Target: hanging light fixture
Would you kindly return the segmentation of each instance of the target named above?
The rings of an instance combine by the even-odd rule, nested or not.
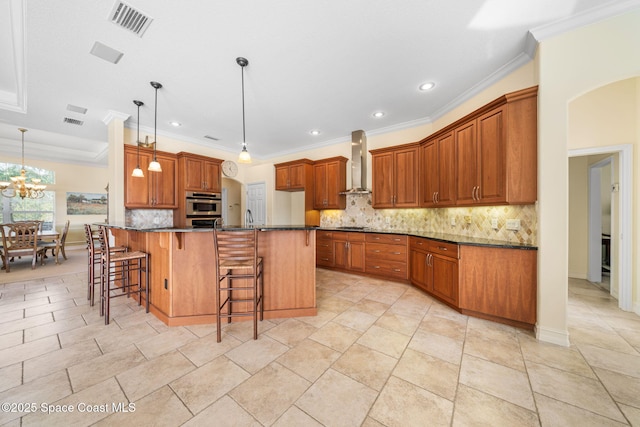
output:
[[[138,113],[137,118],[137,136],[136,140],[137,152],[137,164],[136,168],[132,171],[132,177],[144,177],[144,174],[139,164],[140,156],[140,146],[141,144],[139,131],[140,117],[140,107],[145,104],[137,99],[132,102],[137,106]]]
[[[239,56],[236,60],[237,64],[241,66],[242,96],[242,116],[243,138],[242,149],[238,159],[238,163],[251,163],[251,158],[249,153],[247,149],[247,145],[245,135],[245,110],[244,87],[244,69],[248,64],[248,59]]]
[[[28,130],[23,128],[17,128],[22,134],[22,168],[19,176],[10,177],[11,183],[4,181],[0,182],[0,190],[2,195],[6,197],[14,197],[18,195],[23,199],[26,197],[35,199],[44,197],[45,185],[40,184],[41,179],[36,178],[32,178],[31,182],[27,182],[24,158],[24,133]]]
[[[154,136],[153,147],[154,145],[153,161],[148,165],[148,170],[154,172],[163,172],[160,164],[157,160],[156,154],[157,140],[157,95],[158,89],[163,88],[162,84],[151,80],[150,84],[155,90],[155,97],[154,120]]]

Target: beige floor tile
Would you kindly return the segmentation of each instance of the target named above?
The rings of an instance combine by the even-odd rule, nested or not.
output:
[[[21,318],[2,323],[2,329],[3,333],[8,333],[35,327],[41,325],[53,323],[53,318],[50,312],[26,318]]]
[[[408,348],[410,348],[439,358],[447,362],[459,364],[461,360],[463,348],[463,341],[458,340],[448,337],[428,332],[418,329],[409,343]]]
[[[26,309],[31,307],[35,307],[49,304],[49,299],[46,297],[40,298],[26,301],[22,298],[13,298],[5,303],[0,303],[0,312],[9,312],[13,311]]]
[[[461,384],[457,394],[452,426],[457,427],[492,426],[501,426],[536,427],[540,425],[536,412],[531,410],[526,409],[493,396],[468,387]]]
[[[378,317],[370,314],[355,310],[349,309],[337,316],[333,321],[342,325],[363,332],[365,331],[375,323]]]
[[[422,388],[447,399],[453,401],[455,397],[458,383],[459,365],[446,362],[441,359],[416,351],[407,349],[399,361],[393,372],[394,376],[416,385]]]
[[[611,419],[624,422],[624,418],[604,387],[599,381],[527,361],[527,368],[533,392],[594,412]]]
[[[537,393],[534,393],[537,405],[541,426],[558,427],[574,426],[587,427],[614,427],[629,426],[625,421],[620,422],[589,411]]]
[[[54,402],[67,396],[71,395],[72,392],[66,372],[60,371],[55,373],[7,390],[0,394],[0,402],[5,403],[35,403],[39,406],[42,403]],[[28,413],[10,412],[0,411],[0,425],[20,417]]]
[[[16,364],[7,366],[0,369],[0,377],[3,381],[0,381],[0,392],[16,387],[22,384],[23,370],[21,362]]]
[[[368,416],[362,424],[361,427],[385,427],[383,424]]]
[[[145,322],[144,323],[124,329],[115,328],[109,329],[109,331],[96,337],[95,340],[103,353],[109,353],[135,343],[141,342],[150,337],[157,335],[157,332]]]
[[[345,311],[354,305],[353,302],[337,296],[331,296],[331,297],[323,299],[317,302],[318,309],[328,310],[339,314]]]
[[[215,334],[217,330],[217,326],[214,322],[213,324],[207,324],[193,325],[185,326],[185,328],[200,338],[207,336],[211,334]]]
[[[9,333],[0,335],[0,355],[2,354],[1,350],[12,347],[16,346],[23,343],[23,331],[16,331]],[[0,356],[0,360],[2,360],[2,356]]]
[[[0,312],[0,324],[7,323],[5,322],[10,322],[23,319],[25,317],[24,315],[24,311],[23,309],[19,309],[19,310]],[[22,329],[18,329],[16,330],[20,330]]]
[[[640,379],[640,355],[627,354],[586,344],[578,344],[577,347],[590,365],[596,367],[607,369],[616,372],[635,377]]]
[[[432,302],[426,299],[418,298],[416,296],[405,294],[393,303],[389,309],[388,312],[416,318],[421,320],[427,312]]]
[[[56,321],[79,315],[83,315],[96,311],[96,317],[99,317],[99,302],[96,302],[96,305],[92,306],[86,305],[76,305],[61,309],[53,311],[53,316]]]
[[[118,427],[127,425],[142,426],[168,427],[181,425],[193,416],[168,386],[166,386],[135,402],[133,408],[136,411],[114,413],[94,425],[101,427],[111,426]]]
[[[633,346],[636,351],[640,352],[640,330],[616,329],[616,332],[623,338],[632,346]]]
[[[0,351],[0,368],[33,358],[60,348],[57,336],[50,336],[38,340],[27,343],[21,344],[1,350]]]
[[[375,324],[375,325],[391,331],[397,332],[405,335],[412,336],[416,330],[420,322],[419,320],[414,317],[410,317],[395,313],[383,313],[378,319]]]
[[[397,359],[356,343],[352,346],[332,365],[332,369],[342,373],[359,382],[375,390],[380,391],[386,382],[392,371],[396,365]]]
[[[315,381],[340,357],[340,353],[332,349],[313,340],[307,339],[285,353],[277,359],[278,362],[309,381]]]
[[[319,329],[324,326],[329,322],[334,319],[337,315],[337,313],[327,310],[323,310],[319,309],[316,316],[311,316],[299,317],[296,319],[312,326]]]
[[[296,319],[289,319],[268,330],[265,334],[285,345],[291,347],[295,346],[317,330],[317,328]]]
[[[229,395],[254,417],[264,425],[271,425],[305,392],[311,383],[278,363],[272,363],[264,368],[230,392]]]
[[[193,363],[197,366],[201,366],[228,352],[232,349],[242,344],[242,342],[230,335],[224,336],[220,343],[218,343],[216,334],[210,334],[195,341],[194,340],[177,349],[183,354]]]
[[[373,290],[369,287],[359,287],[356,285],[352,285],[342,291],[338,292],[336,296],[350,301],[354,303],[357,303],[367,296]]]
[[[78,392],[119,374],[140,364],[146,362],[144,355],[136,348],[132,344],[120,350],[105,354],[82,363],[74,365],[68,368],[68,373],[74,392]]]
[[[196,336],[183,327],[175,327],[166,332],[154,335],[138,343],[137,346],[142,353],[148,358],[151,359],[176,349],[184,345],[189,342],[196,340]]]
[[[254,374],[290,349],[286,346],[263,334],[259,336],[257,340],[250,340],[238,346],[226,353],[226,356],[248,372]]]
[[[535,406],[531,389],[529,385],[529,379],[526,373],[514,369],[465,354],[462,361],[459,381],[460,383],[479,390],[527,409],[531,410],[535,410]]]
[[[23,426],[33,426],[38,427],[46,425],[49,426],[88,426],[110,415],[114,409],[112,404],[119,404],[128,405],[126,398],[114,378],[110,378],[106,380],[82,391],[54,402],[46,402],[57,405],[65,405],[75,408],[72,413],[57,412],[46,413],[40,412],[23,417]]]
[[[570,328],[569,332],[571,343],[575,345],[586,344],[618,352],[639,355],[638,351],[632,346],[621,336],[614,330],[610,332],[606,332],[596,329]]]
[[[186,406],[195,414],[201,411],[247,379],[251,376],[244,370],[224,356],[221,356],[172,382],[170,386]]]
[[[428,422],[428,426],[450,426],[453,410],[453,403],[450,401],[405,381],[392,376],[380,394],[369,414],[370,417],[389,427],[399,427],[424,425]]]
[[[600,380],[611,396],[616,402],[639,408],[640,408],[640,378],[636,378],[599,368],[594,368],[595,372]]]
[[[86,326],[86,324],[81,316],[77,316],[66,319],[26,329],[24,329],[24,336],[25,342],[33,341],[44,337]]]
[[[443,317],[434,313],[433,306],[419,324],[419,329],[428,332],[449,337],[456,340],[464,340],[466,333],[466,329],[467,317],[460,315],[456,317],[452,316]]]
[[[243,342],[250,340],[253,340],[253,323],[250,321],[239,321],[229,324],[223,322],[222,329],[222,339],[224,340],[226,336],[230,335]],[[276,325],[277,323],[266,319],[262,321],[258,321],[258,335],[265,333]]]
[[[123,372],[115,377],[118,381],[129,401],[136,401],[176,379],[195,369],[195,366],[183,355],[176,350],[160,356],[152,360],[144,362],[133,368]]]
[[[53,313],[60,310],[71,308],[77,306],[73,300],[65,300],[60,302],[41,305],[35,307],[31,307],[24,310],[25,317],[29,317],[34,316],[45,313]]]
[[[273,427],[322,427],[322,425],[316,420],[295,406],[291,406],[273,425]]]
[[[397,359],[401,356],[408,344],[411,338],[409,336],[383,328],[382,328],[375,325],[370,328],[358,339],[357,343],[378,351]]]
[[[262,427],[262,425],[232,399],[225,395],[217,401],[183,425],[186,427],[211,427],[214,419],[216,427]]]
[[[308,337],[339,352],[343,352],[357,340],[362,334],[358,331],[334,322],[330,322],[321,328],[316,332]]]
[[[374,291],[367,295],[367,299],[382,303],[390,306],[396,302],[404,293],[406,291],[407,287],[391,289],[386,288]]]
[[[377,395],[375,391],[352,379],[330,368],[304,393],[296,403],[299,408],[324,425],[339,427],[343,426],[347,427],[361,425]]]
[[[119,327],[115,322],[105,326],[104,323],[95,323],[83,327],[68,331],[59,333],[58,335],[61,344],[63,348],[74,344],[84,340],[92,340],[102,336],[111,334],[120,331]]]
[[[529,336],[522,335],[519,338],[522,353],[525,360],[534,362],[580,375],[590,378],[596,378],[591,367],[587,363],[578,350],[574,347],[564,347],[552,344],[541,342]]]
[[[74,345],[52,351],[42,355],[25,361],[24,364],[24,381],[26,382],[38,378],[83,362],[93,360],[101,355],[100,350],[94,340],[85,340]]]
[[[381,316],[390,306],[389,304],[386,304],[366,298],[364,298],[357,302],[350,310],[355,310],[366,313],[370,314],[377,317]]]
[[[632,426],[640,426],[640,408],[627,406],[628,405],[619,404],[620,408]]]
[[[464,346],[464,353],[468,354],[524,372],[526,370],[520,346],[518,341],[515,337],[511,340],[496,340],[482,334],[468,334]]]
[[[59,284],[55,285],[47,286],[46,289],[38,292],[30,292],[25,294],[25,300],[30,300],[39,298],[50,297],[56,296],[61,299],[69,299],[68,295],[70,294],[69,289],[65,285]],[[55,300],[50,302],[56,302]]]

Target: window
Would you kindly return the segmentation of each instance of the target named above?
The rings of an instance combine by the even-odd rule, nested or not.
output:
[[[55,191],[46,191],[45,189],[43,198],[34,199],[28,198],[22,199],[18,196],[12,197],[1,197],[2,216],[1,218],[3,223],[7,223],[16,221],[33,220],[43,221],[42,230],[50,230],[54,229],[55,219]],[[28,180],[32,178],[40,178],[42,184],[55,184],[55,173],[48,170],[25,166],[25,169]],[[0,180],[5,181],[10,181],[10,177],[19,175],[22,167],[20,165],[4,163],[0,165]]]

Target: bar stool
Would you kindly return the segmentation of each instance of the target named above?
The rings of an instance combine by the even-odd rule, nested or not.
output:
[[[88,265],[88,276],[87,287],[88,295],[87,299],[90,301],[90,305],[93,307],[94,303],[95,285],[100,284],[101,277],[100,273],[102,254],[102,250],[98,238],[99,230],[92,230],[90,224],[84,224],[85,233],[85,237],[87,245]],[[110,247],[111,252],[123,252],[127,251],[127,248],[123,246]]]
[[[253,317],[254,339],[257,339],[257,324],[258,306],[261,322],[263,318],[263,266],[262,257],[257,256],[258,236],[257,230],[225,231],[214,229],[213,233],[216,264],[216,300],[217,342],[221,342],[221,319],[225,317],[230,324],[233,317]],[[240,280],[240,286],[233,285],[235,280]],[[223,287],[223,280],[227,280]],[[226,306],[226,313],[222,312]],[[225,299],[221,298],[224,293]]]
[[[149,254],[142,251],[115,252],[111,250],[108,235],[108,227],[100,225],[98,237],[102,251],[101,258],[101,312],[105,317],[105,324],[109,325],[110,315],[110,299],[124,295],[128,297],[133,294],[138,294],[138,305],[142,305],[142,294],[145,294],[145,307],[147,314],[149,310]],[[138,277],[136,283],[131,283],[133,273]],[[141,276],[144,271],[144,284]]]

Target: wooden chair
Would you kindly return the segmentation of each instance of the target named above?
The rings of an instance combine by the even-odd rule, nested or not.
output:
[[[100,284],[101,274],[102,251],[100,243],[98,239],[99,230],[92,230],[91,225],[89,224],[84,224],[85,233],[85,237],[87,245],[88,265],[88,276],[87,281],[88,291],[87,298],[90,302],[90,305],[93,306],[95,297],[95,286]],[[127,248],[123,246],[119,246],[115,247],[110,247],[111,252],[126,252]]]
[[[67,260],[65,250],[65,246],[66,238],[68,233],[70,222],[71,221],[67,220],[65,225],[61,236],[58,243],[57,239],[54,241],[44,241],[40,240],[38,245],[44,248],[44,257],[46,257],[47,250],[51,248],[52,255],[56,256],[56,262],[58,253],[55,253],[56,248],[59,244],[59,249],[62,254],[64,259]]]
[[[257,339],[257,317],[259,309],[261,322],[263,318],[263,265],[262,258],[257,256],[258,236],[258,230],[224,231],[215,228],[213,232],[216,266],[216,302],[217,342],[221,342],[221,319],[226,318],[229,324],[233,317],[252,316],[254,333],[254,339]],[[222,284],[226,278],[226,284]],[[233,282],[239,281],[239,285]]]
[[[138,305],[142,305],[142,294],[145,294],[145,309],[148,314],[150,301],[149,288],[149,256],[147,252],[139,251],[114,252],[110,246],[107,227],[100,225],[98,232],[98,238],[101,250],[101,272],[100,276],[101,298],[101,313],[105,318],[105,324],[109,324],[110,318],[110,300],[115,297],[124,296],[138,295]],[[132,283],[132,275],[137,278],[136,283]],[[142,276],[144,271],[144,285]]]
[[[33,257],[32,264],[32,269],[35,269],[36,262],[39,255],[41,256],[41,264],[44,264],[43,248],[38,245],[38,233],[40,226],[40,221],[22,221],[20,222],[4,224],[0,226],[2,237],[2,255],[3,267],[8,274],[10,271],[9,259],[17,256],[30,255]]]

